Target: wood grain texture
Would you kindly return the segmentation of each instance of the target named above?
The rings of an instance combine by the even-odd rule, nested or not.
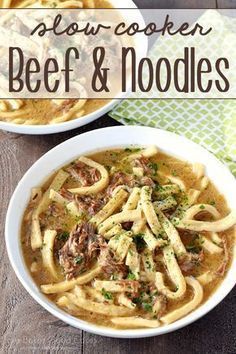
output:
[[[236,1],[234,0],[217,0],[217,7],[219,8],[234,9],[236,8]]]
[[[164,8],[162,9],[169,8],[215,8],[216,6],[216,0],[165,0],[134,0],[135,4],[136,3],[139,8]]]
[[[48,313],[32,299],[17,279],[10,265],[6,252],[4,240],[4,231],[5,215],[10,197],[19,180],[30,166],[41,156],[50,149],[69,138],[90,130],[119,124],[106,116],[84,127],[66,133],[44,136],[26,136],[3,132],[0,132],[0,227],[1,237],[0,258],[1,262],[0,277],[1,292],[0,297],[0,334],[1,338],[0,345],[0,353],[4,354],[11,353],[23,354],[34,353],[64,353],[109,354],[148,353],[171,354],[177,352],[183,354],[222,354],[231,354],[236,353],[235,325],[236,311],[236,290],[232,291],[224,301],[213,311],[202,319],[188,327],[171,334],[158,337],[135,340],[124,340],[104,338],[86,333],[66,325]],[[140,7],[158,8],[185,7],[216,7],[215,0],[202,1],[142,0],[135,0]],[[218,1],[218,6],[231,6],[235,1]]]

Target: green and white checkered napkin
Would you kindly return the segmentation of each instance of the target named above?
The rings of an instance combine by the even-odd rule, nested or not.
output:
[[[207,100],[195,99],[171,99],[167,100],[149,99],[134,99],[130,98],[125,100],[110,113],[111,117],[124,124],[131,125],[142,125],[154,127],[174,132],[184,136],[203,146],[214,154],[222,161],[227,164],[236,177],[236,100],[211,99]],[[226,34],[232,36],[227,25],[228,18],[221,26],[222,35],[224,39]],[[209,15],[212,17],[212,13],[204,13],[203,20],[207,22]],[[158,45],[158,50],[166,45],[162,39],[162,43]],[[170,52],[170,42],[168,41],[169,50]],[[236,36],[234,32],[235,40]]]
[[[127,125],[142,125],[149,126],[171,131],[188,138],[201,145],[216,155],[221,161],[226,162],[236,177],[236,100],[157,100],[141,100],[135,99],[133,100],[125,100],[109,114],[110,116],[120,122]]]

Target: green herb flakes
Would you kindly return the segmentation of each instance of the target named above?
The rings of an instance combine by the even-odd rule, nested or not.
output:
[[[103,288],[102,289],[102,294],[106,300],[112,300],[113,298],[112,293],[107,291]]]

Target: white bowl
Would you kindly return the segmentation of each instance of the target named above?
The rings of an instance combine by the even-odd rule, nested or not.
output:
[[[62,132],[74,129],[85,125],[99,118],[104,115],[111,110],[121,101],[121,98],[125,98],[127,95],[127,93],[118,93],[118,95],[104,106],[97,110],[82,117],[73,119],[69,121],[57,124],[39,125],[23,125],[0,121],[0,129],[8,131],[22,134],[39,135],[50,134]],[[127,12],[126,9],[137,9],[137,7],[132,0],[109,0],[113,7],[120,9],[121,16],[123,16],[129,22],[138,22],[143,28],[145,23],[142,15],[140,11],[131,11]],[[134,47],[136,48],[137,58],[140,58],[146,55],[148,47],[148,41],[146,37],[141,33],[133,37]]]
[[[49,312],[65,322],[73,326],[89,332],[111,337],[130,338],[146,337],[158,335],[176,330],[187,325],[201,317],[214,308],[230,291],[236,283],[235,271],[236,267],[236,259],[235,255],[232,264],[225,278],[220,286],[212,296],[202,305],[192,313],[172,324],[153,329],[118,330],[94,325],[76,318],[59,309],[56,305],[48,300],[46,296],[42,294],[37,286],[32,279],[23,259],[20,242],[20,228],[24,210],[29,200],[31,188],[42,184],[42,182],[56,170],[73,160],[80,155],[88,154],[92,152],[109,148],[126,146],[132,144],[143,146],[155,145],[165,152],[184,160],[191,162],[202,162],[206,167],[206,173],[227,200],[228,204],[231,209],[236,209],[236,200],[235,196],[236,184],[236,180],[225,166],[206,150],[185,138],[166,131],[145,127],[126,126],[124,127],[113,127],[95,130],[75,137],[59,145],[47,153],[36,162],[28,171],[19,183],[11,199],[7,213],[5,233],[8,254],[12,265],[19,279],[31,296]]]

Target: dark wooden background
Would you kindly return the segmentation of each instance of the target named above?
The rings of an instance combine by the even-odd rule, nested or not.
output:
[[[128,340],[105,338],[87,333],[69,326],[52,316],[32,299],[17,279],[9,263],[4,242],[4,229],[5,215],[10,197],[16,185],[25,172],[37,159],[54,146],[71,137],[89,130],[119,124],[107,116],[105,116],[97,121],[84,127],[70,132],[47,136],[26,136],[0,131],[0,216],[1,234],[0,257],[1,262],[0,271],[0,341],[1,353],[20,353],[24,354],[31,353],[84,353],[88,354],[107,353],[117,354],[122,353],[149,353],[170,354],[174,353],[189,354],[198,354],[207,353],[217,354],[236,353],[236,288],[231,292],[224,301],[210,313],[195,323],[174,333],[152,338],[135,340]],[[236,8],[236,0],[135,0],[138,6],[144,8]]]

